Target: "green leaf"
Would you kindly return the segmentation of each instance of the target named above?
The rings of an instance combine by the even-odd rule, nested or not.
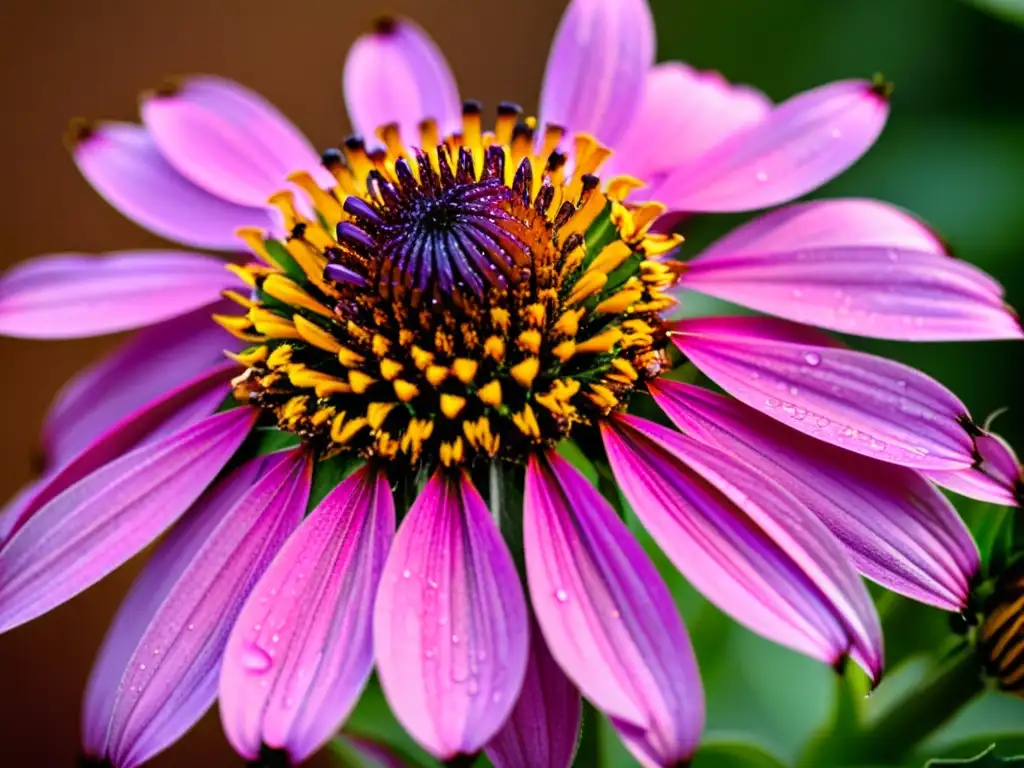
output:
[[[941,766],[974,766],[974,768],[997,768],[1001,766],[1012,765],[1024,766],[1024,756],[1005,758],[995,756],[996,744],[992,744],[988,749],[972,758],[964,759],[936,759],[928,762],[925,768],[937,768]]]
[[[721,742],[706,742],[697,753],[692,763],[692,768],[787,768],[785,764],[762,747],[748,743],[723,741]]]
[[[989,734],[970,738],[948,747],[937,754],[934,749],[929,751],[933,763],[937,760],[963,760],[986,752],[994,747],[995,751],[1001,755],[1011,754],[1016,755],[1024,754],[1024,733],[1008,733]]]
[[[968,0],[969,3],[985,11],[1001,18],[1009,22],[1024,25],[1024,0]]]

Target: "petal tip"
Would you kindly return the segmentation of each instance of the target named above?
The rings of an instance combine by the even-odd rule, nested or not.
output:
[[[884,75],[879,72],[872,77],[869,90],[883,101],[887,103],[891,100],[891,96],[895,86],[893,82],[886,79]]]

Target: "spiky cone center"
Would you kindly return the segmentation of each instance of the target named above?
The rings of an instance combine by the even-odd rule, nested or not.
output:
[[[1001,576],[989,601],[989,608],[979,634],[979,648],[988,671],[996,680],[1000,688],[1024,699],[1024,560],[1019,560]]]
[[[370,152],[358,138],[324,157],[338,184],[323,190],[304,172],[290,178],[308,197],[315,214],[305,217],[289,191],[273,196],[291,234],[278,242],[253,229],[240,232],[261,261],[231,268],[251,289],[248,295],[228,293],[248,311],[242,316],[217,316],[224,328],[253,345],[236,357],[247,369],[235,382],[235,398],[260,405],[280,428],[300,435],[326,456],[347,452],[410,466],[462,466],[495,459],[518,461],[539,446],[550,445],[626,404],[637,387],[666,369],[666,336],[660,314],[675,303],[663,291],[677,279],[676,268],[657,258],[678,246],[680,237],[652,234],[648,229],[664,208],[657,204],[625,205],[625,197],[641,183],[621,176],[602,185],[595,173],[611,153],[586,134],[573,137],[571,152],[562,154],[563,130],[550,125],[539,140],[517,109],[503,104],[493,131],[482,132],[478,106],[467,104],[462,132],[440,140],[433,121],[421,125],[421,151],[405,148],[394,125],[379,129],[383,149]]]

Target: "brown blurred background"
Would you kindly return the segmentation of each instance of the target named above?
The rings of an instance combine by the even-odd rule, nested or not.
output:
[[[295,121],[317,148],[338,145],[349,129],[340,89],[341,70],[348,46],[383,11],[414,16],[446,52],[464,93],[492,105],[503,99],[535,105],[547,48],[564,3],[553,0],[517,0],[513,14],[508,4],[475,0],[305,0],[286,2],[267,0],[9,0],[0,6],[0,101],[6,114],[2,121],[2,244],[0,270],[36,254],[73,250],[87,252],[158,245],[160,241],[124,219],[98,197],[78,173],[62,145],[61,138],[71,116],[135,119],[135,94],[171,75],[206,71],[230,77],[262,93]],[[107,624],[140,563],[133,562],[69,604],[35,622],[0,637],[0,764],[5,768],[73,766],[77,748],[80,699],[88,671]],[[44,411],[60,385],[79,368],[114,345],[116,338],[75,342],[37,343],[0,338],[0,402],[5,402],[0,450],[0,500],[5,500],[32,476],[30,458]],[[220,735],[215,715],[152,764],[158,766],[239,765]]]

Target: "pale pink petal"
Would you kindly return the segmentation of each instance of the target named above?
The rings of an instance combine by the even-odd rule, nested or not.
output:
[[[39,257],[19,265],[5,274],[0,282],[0,334],[24,338],[53,339],[95,336],[143,327],[185,314],[218,301],[224,289],[237,286],[238,280],[225,269],[223,260],[205,255],[171,251],[122,251],[99,256],[76,254],[64,254]]]
[[[666,62],[652,67],[645,76],[642,100],[622,137],[615,143],[612,159],[601,168],[602,177],[624,174],[635,176],[650,185],[657,183],[666,173],[681,165],[692,162],[732,135],[757,123],[769,113],[772,105],[765,95],[750,87],[731,84],[716,72],[698,71],[680,62]]]
[[[798,342],[802,327],[767,318],[724,317],[687,320],[677,324],[673,340],[694,365],[733,396],[792,428],[844,448],[879,460],[925,469],[961,469],[971,466],[975,449],[972,434],[977,432],[963,403],[937,381],[905,365],[857,351]]]
[[[1019,338],[1024,334],[1013,312],[1004,304],[1002,287],[986,273],[935,248],[935,239],[926,228],[900,211],[864,201],[823,201],[800,206],[792,213],[782,210],[748,224],[688,263],[680,286],[795,321],[858,335],[917,341]]]
[[[136,617],[148,621],[123,669],[111,713],[107,749],[112,762],[118,768],[135,768],[172,743],[197,721],[214,701],[224,648],[234,622],[250,590],[304,514],[310,490],[311,462],[307,453],[301,449],[268,459],[260,480],[236,497],[232,490],[210,493],[211,514],[219,519],[193,553],[151,616]]]
[[[375,130],[387,124],[397,123],[403,140],[409,147],[420,144],[419,123],[426,119],[435,119],[443,134],[460,129],[461,109],[456,81],[442,53],[424,30],[409,20],[388,19],[379,23],[374,31],[359,38],[350,49],[344,66],[343,85],[345,101],[353,127],[370,144],[377,143]]]
[[[928,471],[924,474],[935,483],[963,496],[1006,506],[1024,506],[1024,469],[1011,447],[998,435],[985,433],[975,437],[976,454],[974,467],[958,471]]]
[[[293,765],[303,762],[337,732],[355,704],[371,672],[373,662],[372,611],[380,575],[395,531],[394,505],[385,473],[368,467],[352,475],[330,493],[289,540],[247,599],[228,641],[220,681],[220,713],[227,738],[244,758],[257,759],[262,744],[287,751]]]
[[[109,427],[78,453],[42,478],[37,484],[34,493],[20,508],[17,519],[8,522],[11,534],[57,496],[105,465],[127,453],[176,433],[209,416],[230,393],[230,378],[239,371],[235,364],[223,364],[206,371],[182,385],[166,392],[125,416]]]
[[[710,600],[735,619],[772,640],[834,665],[850,653],[877,682],[882,670],[881,629],[870,597],[846,556],[827,528],[794,496],[747,467],[740,460],[659,425],[634,417],[624,416],[601,427],[615,478],[634,511],[678,569]]]
[[[211,307],[144,329],[122,344],[111,354],[77,374],[57,394],[45,418],[42,430],[42,440],[48,466],[54,468],[64,464],[115,423],[166,392],[209,370],[224,359],[224,350],[239,351],[242,343],[228,336],[210,317]]]
[[[516,701],[525,673],[529,630],[525,601],[513,560],[482,499],[466,476],[448,477],[442,468],[431,479],[402,522],[385,566],[374,611],[374,642],[381,685],[396,716],[410,734],[438,759],[477,753],[501,727]]]
[[[965,608],[979,565],[979,553],[968,531],[949,501],[914,470],[869,459],[807,437],[731,399],[691,385],[669,381],[652,382],[650,389],[660,407],[685,434],[734,456],[795,496],[831,530],[862,574],[899,593],[946,610],[959,611]]]
[[[206,491],[200,501],[175,524],[153,553],[121,605],[107,633],[91,672],[84,697],[82,717],[83,746],[86,755],[101,761],[108,756],[108,737],[114,708],[123,692],[122,678],[153,618],[190,563],[229,509],[251,489],[271,461],[269,457],[244,464]],[[164,649],[155,648],[157,660]]]
[[[886,203],[868,199],[840,198],[793,204],[765,214],[733,230],[703,250],[699,258],[736,254],[758,253],[771,254],[792,250],[792,243],[799,242],[807,249],[824,249],[841,246],[884,246],[935,253],[945,253],[945,246],[934,232],[908,212]]]
[[[790,201],[815,189],[844,171],[860,158],[876,140],[884,125],[889,111],[888,100],[868,81],[850,80],[832,83],[800,94],[781,104],[762,121],[719,145],[706,155],[674,171],[650,192],[650,197],[666,204],[671,210],[693,212],[737,212],[768,207]]]
[[[671,596],[650,560],[605,499],[569,463],[552,451],[544,457],[531,457],[526,476],[523,525],[524,550],[531,601],[540,627],[555,660],[588,699],[612,718],[630,740],[632,748],[660,765],[683,764],[696,748],[704,722],[704,706],[700,680],[690,643]]]
[[[187,180],[164,158],[144,127],[126,123],[104,123],[90,128],[74,148],[74,158],[82,174],[108,202],[129,219],[161,236],[190,246],[220,250],[243,250],[243,245],[235,233],[241,227],[257,227],[268,230],[274,228],[274,221],[266,209],[239,205],[222,199]]]
[[[487,756],[496,768],[519,768],[523,766],[534,768],[568,768],[575,753],[580,730],[582,705],[579,693],[554,660],[535,622],[531,628],[529,657],[523,684],[516,705],[505,724],[486,747]]]
[[[584,132],[594,135],[599,141],[614,147],[641,106],[644,94],[644,79],[654,62],[655,48],[654,23],[647,0],[571,0],[562,18],[554,39],[545,70],[539,113],[540,124],[558,124],[572,133]]]
[[[225,200],[248,206],[262,206],[272,194],[286,187],[288,174],[306,170],[326,185],[333,186],[337,183],[322,167],[319,155],[295,126],[263,97],[227,79],[205,75],[184,79],[169,91],[160,91],[147,95],[140,106],[143,122],[163,155],[176,169],[195,184]]]
[[[91,586],[140,551],[182,515],[200,495],[243,442],[259,411],[242,408],[220,413],[156,443],[146,444],[97,470],[57,496],[27,520],[0,548],[0,631],[5,631],[43,614]]]

